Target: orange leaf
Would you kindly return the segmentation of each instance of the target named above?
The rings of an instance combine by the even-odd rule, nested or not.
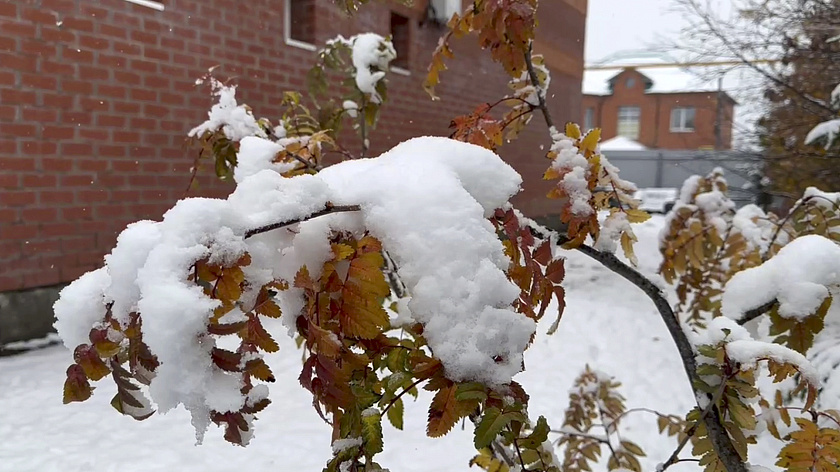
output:
[[[455,425],[459,418],[457,411],[457,401],[455,396],[457,389],[454,385],[450,385],[439,390],[434,397],[430,406],[428,419],[427,434],[430,437],[441,437],[448,433]]]

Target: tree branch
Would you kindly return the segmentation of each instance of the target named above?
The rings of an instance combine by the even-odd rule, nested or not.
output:
[[[598,251],[590,246],[583,244],[574,248],[600,263],[604,266],[638,287],[652,300],[675,343],[695,396],[702,394],[708,396],[696,388],[695,382],[698,378],[696,371],[697,367],[693,348],[682,328],[668,301],[657,286],[634,268],[626,264],[613,254]],[[741,460],[731,441],[718,413],[714,410],[711,415],[707,415],[703,419],[708,431],[715,452],[721,460],[728,472],[747,472],[745,465]],[[547,229],[533,225],[529,225],[530,229],[540,237],[547,238],[551,235],[546,233]],[[570,241],[566,236],[555,233],[559,245]]]
[[[360,205],[333,205],[328,203],[324,209],[316,212],[306,217],[298,219],[274,223],[246,231],[244,238],[247,239],[256,235],[312,219],[329,214],[335,213],[356,211],[360,211]]]
[[[540,82],[532,61],[533,41],[531,41],[528,50],[525,54],[525,60],[530,80],[537,92],[537,96],[539,103],[538,108],[541,110],[547,125],[550,128],[554,127],[554,123],[549,110],[546,104],[545,95],[545,91]]]
[[[701,414],[701,418],[697,421],[686,431],[685,436],[680,442],[675,450],[662,466],[657,468],[657,472],[663,472],[672,465],[680,461],[679,454],[691,438],[696,432],[700,424],[709,414],[715,406],[722,396],[725,389],[727,379],[723,379],[713,398]]]
[[[759,317],[763,315],[777,305],[778,300],[774,299],[756,308],[746,311],[741,318],[737,320],[738,325],[743,325],[750,321]]]

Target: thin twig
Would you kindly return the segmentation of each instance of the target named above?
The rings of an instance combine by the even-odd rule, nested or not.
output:
[[[746,311],[741,318],[737,320],[738,325],[743,325],[750,321],[763,315],[769,311],[773,308],[778,304],[778,300],[774,299],[760,306],[750,310]]]
[[[528,51],[525,52],[525,60],[530,80],[535,89],[539,104],[538,108],[542,111],[546,123],[549,128],[554,128],[554,123],[549,110],[546,104],[545,95],[545,91],[540,82],[532,61],[533,41],[529,45]]]
[[[523,471],[527,470],[522,456],[521,450],[516,439],[515,436],[512,442],[517,453],[521,469]],[[508,424],[507,428],[510,433],[513,434],[513,432],[509,424]]]
[[[410,391],[411,389],[415,387],[420,383],[428,379],[423,376],[412,383],[412,384],[407,387],[389,402],[386,406],[382,411],[381,415],[385,415],[390,408],[404,395]]]
[[[324,209],[313,213],[307,217],[281,222],[274,223],[249,230],[245,234],[244,238],[247,239],[256,235],[312,219],[334,213],[360,211],[360,205],[334,205],[328,204]]]

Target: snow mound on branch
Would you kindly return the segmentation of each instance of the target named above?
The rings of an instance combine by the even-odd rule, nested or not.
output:
[[[383,244],[396,261],[400,275],[413,297],[408,304],[413,317],[425,325],[424,333],[434,353],[444,364],[448,377],[456,381],[473,380],[496,385],[506,383],[521,370],[522,353],[536,327],[532,321],[514,312],[510,305],[520,292],[504,275],[508,261],[487,217],[520,189],[521,177],[493,153],[475,146],[447,139],[424,137],[404,142],[376,159],[349,161],[327,168],[318,175],[335,191],[335,204],[361,204],[365,225]]]
[[[246,293],[240,298],[244,307],[254,302],[258,288],[272,280],[292,281],[297,271],[305,265],[315,278],[331,253],[329,238],[332,231],[345,231],[361,236],[366,230],[379,239],[395,260],[412,297],[408,304],[413,318],[425,324],[425,337],[453,381],[477,381],[492,385],[506,384],[521,370],[524,351],[537,325],[511,308],[520,290],[504,276],[509,261],[491,223],[486,218],[520,189],[521,177],[495,154],[480,147],[444,138],[425,137],[409,140],[377,158],[348,161],[328,168],[318,174],[285,178],[273,170],[242,171],[236,190],[226,199],[191,198],[180,201],[158,222],[139,222],[125,229],[102,269],[86,274],[63,290],[55,305],[57,330],[69,348],[87,342],[90,329],[106,318],[105,304],[113,303],[113,318],[125,326],[132,311],[140,313],[144,340],[161,363],[148,391],[162,413],[183,404],[191,414],[200,440],[209,423],[209,411],[236,411],[246,403],[240,378],[215,366],[210,355],[216,340],[207,334],[208,323],[219,302],[207,296],[199,286],[188,280],[195,263],[206,258],[213,264],[231,265],[248,252],[252,263],[244,268]],[[303,290],[292,288],[276,296],[284,324],[290,329],[304,304]],[[240,152],[241,161],[253,164],[275,150],[261,141],[247,140]],[[335,214],[296,223],[331,205],[360,205],[361,212]],[[248,231],[267,225],[287,222],[292,226],[247,238]]]
[[[248,106],[238,104],[235,97],[236,91],[236,86],[226,86],[214,78],[210,78],[213,95],[218,98],[218,102],[213,105],[208,113],[208,120],[193,129],[188,133],[189,137],[200,137],[206,132],[214,132],[221,128],[227,138],[233,141],[239,141],[248,136],[255,136],[266,137],[265,133],[258,123]]]
[[[822,139],[825,138],[826,142],[825,147],[827,148],[831,146],[840,134],[840,119],[835,119],[817,124],[806,136],[805,141],[806,144],[813,144]]]
[[[111,282],[111,278],[106,268],[100,268],[83,275],[70,285],[61,290],[59,300],[53,305],[56,318],[54,325],[66,347],[72,351],[80,344],[89,343],[89,334],[92,328],[105,317],[106,311],[103,292]]]
[[[254,136],[247,136],[240,141],[240,148],[237,154],[237,164],[234,169],[234,180],[239,183],[247,177],[255,174],[262,170],[272,170],[280,174],[294,169],[296,163],[277,163],[273,162],[276,155],[284,150],[287,142],[297,142],[297,139],[290,139],[284,138],[276,142]]]
[[[740,364],[743,371],[754,368],[759,360],[772,360],[776,362],[790,364],[796,367],[806,380],[815,387],[820,384],[818,372],[810,362],[801,354],[782,345],[754,340],[743,326],[738,325],[734,320],[724,317],[718,317],[711,320],[706,331],[694,335],[693,345],[713,345],[724,342],[727,355],[730,359]],[[697,355],[698,361],[702,363],[707,363],[711,360],[702,355]]]
[[[740,319],[746,311],[759,307],[775,299],[780,302],[779,314],[786,317],[801,318],[812,314],[828,294],[828,286],[840,284],[840,246],[828,239],[818,235],[807,235],[794,240],[780,250],[778,254],[761,265],[738,273],[726,284],[722,300],[722,308],[723,314],[733,319]]]
[[[373,103],[381,103],[381,98],[376,91],[376,84],[383,79],[389,67],[390,62],[396,58],[397,54],[392,42],[375,33],[362,33],[351,37],[347,39],[340,35],[327,42],[328,46],[337,43],[345,45],[351,48],[351,60],[356,71],[354,75],[357,88],[364,93],[369,95]],[[345,100],[344,105],[346,110],[357,109],[359,107],[348,108]]]

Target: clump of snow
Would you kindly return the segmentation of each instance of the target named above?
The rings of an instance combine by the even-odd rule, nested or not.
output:
[[[238,183],[250,176],[255,174],[264,169],[269,169],[281,174],[289,171],[295,168],[296,162],[274,162],[275,157],[284,150],[287,145],[292,142],[297,142],[301,139],[293,138],[282,138],[275,142],[260,137],[252,136],[248,136],[241,140],[240,148],[237,154],[237,164],[234,169],[234,180]]]
[[[425,334],[434,353],[443,363],[449,378],[456,381],[473,380],[495,385],[507,383],[521,369],[522,353],[536,327],[532,321],[514,312],[510,305],[520,290],[506,279],[503,271],[508,265],[502,246],[487,218],[518,191],[522,178],[489,150],[447,139],[425,137],[408,140],[375,159],[348,161],[327,168],[318,174],[335,191],[334,204],[361,204],[365,225],[373,235],[380,239],[395,261],[412,297],[408,304],[413,318],[425,325]],[[424,176],[421,180],[401,176]]]
[[[767,250],[776,228],[775,224],[769,220],[765,212],[759,207],[753,204],[749,204],[742,207],[736,211],[733,217],[732,222],[733,229],[742,235],[750,247],[758,248],[762,254]]]
[[[623,212],[614,212],[605,219],[601,226],[601,230],[595,245],[595,249],[604,252],[615,253],[617,249],[619,240],[622,234],[626,232],[632,233],[632,229],[625,213]]]
[[[826,209],[832,209],[837,210],[840,206],[840,192],[825,192],[813,187],[808,187],[803,194],[802,198],[797,203],[797,205],[807,199],[819,206]]]
[[[820,123],[813,128],[806,136],[805,141],[806,144],[813,144],[822,139],[826,140],[825,148],[827,148],[832,146],[835,140],[840,134],[840,119],[834,119]]]
[[[68,286],[61,290],[59,298],[54,305],[54,310],[56,318],[54,325],[65,346],[72,351],[79,345],[89,343],[89,335],[92,328],[105,319],[106,312],[104,292],[111,282],[111,278],[106,268],[101,268],[85,274]]]
[[[358,437],[353,437],[355,438],[338,439],[332,442],[332,450],[334,455],[337,455],[342,452],[349,449],[361,446],[363,442],[362,438]]]
[[[536,327],[534,322],[511,308],[520,291],[504,274],[509,261],[491,223],[486,219],[520,189],[521,177],[494,153],[480,147],[444,138],[425,137],[406,141],[378,158],[342,162],[313,175],[285,178],[273,170],[263,169],[250,176],[241,173],[236,190],[226,199],[188,198],[177,203],[160,221],[133,224],[121,235],[104,268],[88,273],[64,289],[55,307],[58,331],[69,348],[87,342],[89,330],[104,319],[106,303],[113,302],[120,320],[135,311],[141,315],[143,339],[161,363],[148,391],[163,413],[181,404],[191,413],[200,439],[209,422],[209,411],[236,411],[249,400],[241,392],[241,378],[216,367],[210,355],[216,340],[207,334],[207,325],[219,302],[207,296],[199,286],[188,280],[197,261],[207,258],[213,263],[229,265],[248,252],[252,263],[244,268],[246,293],[241,300],[253,300],[259,287],[272,280],[292,281],[298,270],[305,265],[315,278],[331,253],[329,238],[334,231],[345,231],[360,236],[366,231],[380,239],[399,267],[399,273],[413,297],[407,303],[412,317],[425,325],[424,336],[453,381],[477,381],[492,385],[506,384],[522,369],[523,353]],[[360,205],[361,212],[330,215],[296,224],[292,231],[280,230],[245,239],[248,231],[271,223],[299,221],[328,205]],[[291,329],[304,303],[302,290],[292,288],[277,295],[285,326]],[[277,148],[257,138],[244,141],[239,157],[252,168]]]
[[[814,386],[819,386],[820,380],[817,371],[803,355],[782,345],[766,342],[750,340],[738,340],[726,343],[726,352],[730,359],[740,364],[742,371],[754,368],[759,360],[766,359],[781,363],[794,365],[808,383]]]
[[[356,118],[358,115],[358,108],[359,108],[357,103],[351,100],[345,100],[342,105],[342,107],[347,113],[351,118]]]
[[[208,120],[194,128],[187,135],[191,137],[201,136],[207,132],[214,132],[221,128],[227,138],[233,141],[239,141],[248,136],[266,137],[264,130],[260,127],[252,112],[247,106],[238,104],[235,97],[237,87],[225,85],[216,79],[211,77],[212,94],[218,98],[218,102],[213,105],[208,113]]]
[[[568,195],[570,199],[570,210],[576,217],[586,217],[593,214],[594,210],[590,202],[592,197],[588,184],[590,169],[589,163],[585,156],[581,154],[572,140],[561,134],[557,133],[555,128],[552,133],[554,141],[551,150],[557,154],[552,163],[552,167],[562,175],[559,185]]]
[[[754,368],[759,360],[768,359],[776,362],[794,365],[809,383],[816,386],[820,383],[817,371],[803,355],[787,347],[777,344],[753,340],[748,331],[733,320],[725,317],[717,317],[710,321],[706,330],[694,335],[693,345],[716,345],[724,343],[727,355],[731,360],[741,364],[741,370],[748,370]],[[698,363],[715,363],[714,359],[710,359],[703,355],[698,354]]]
[[[351,47],[351,60],[355,70],[355,81],[358,89],[369,96],[373,103],[381,103],[381,98],[376,91],[376,84],[383,79],[391,61],[397,57],[395,48],[390,41],[375,33],[362,33],[346,39],[340,35],[326,43],[330,45],[338,43]]]
[[[827,287],[840,283],[840,246],[828,239],[818,235],[807,235],[794,240],[782,248],[777,255],[760,265],[735,274],[726,285],[722,299],[722,313],[732,319],[740,319],[746,311],[756,308],[775,299],[780,301],[779,314],[786,317],[800,318],[812,314],[827,294]]]

